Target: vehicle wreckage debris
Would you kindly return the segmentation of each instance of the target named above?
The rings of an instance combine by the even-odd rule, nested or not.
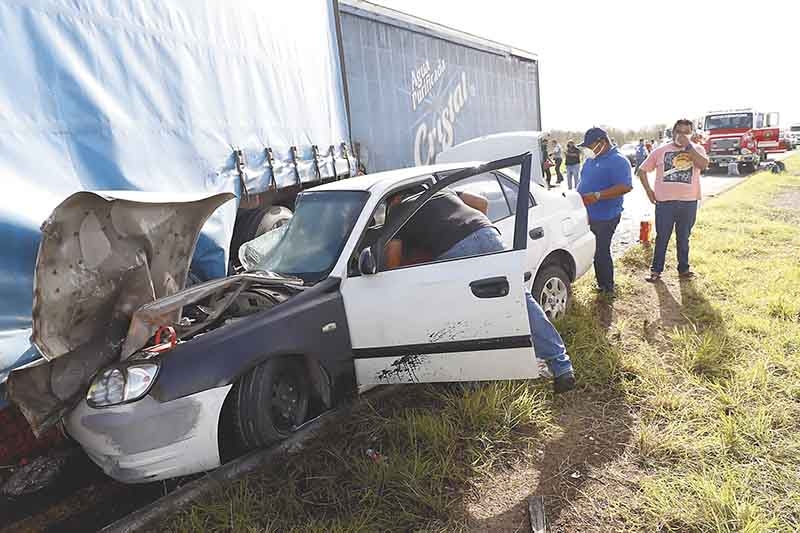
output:
[[[5,482],[0,489],[0,495],[15,497],[34,493],[51,485],[61,474],[68,459],[64,454],[49,456],[41,456],[15,469],[14,473]]]
[[[545,509],[543,496],[534,495],[528,498],[528,506],[531,529],[532,533],[546,533],[547,529]]]

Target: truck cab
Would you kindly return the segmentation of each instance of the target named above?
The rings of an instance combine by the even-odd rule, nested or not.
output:
[[[742,171],[751,172],[757,169],[761,161],[765,160],[767,153],[783,151],[779,142],[780,131],[778,127],[779,114],[758,112],[751,109],[733,110],[707,113],[703,118],[700,125],[707,135],[706,149],[712,166],[725,167],[732,162],[736,162]]]

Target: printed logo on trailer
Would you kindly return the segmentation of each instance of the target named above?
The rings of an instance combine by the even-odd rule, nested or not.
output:
[[[682,151],[665,152],[664,159],[664,170],[663,181],[666,183],[677,183],[692,184],[693,164],[691,159],[687,153]]]
[[[426,111],[417,121],[416,131],[414,135],[414,156],[415,164],[419,166],[431,164],[436,154],[452,146],[455,138],[454,126],[469,97],[466,72],[462,72],[460,78],[452,78],[447,87],[442,88],[439,93],[428,97],[430,110]]]
[[[430,93],[433,88],[443,75],[446,69],[445,60],[441,59],[432,71],[428,59],[416,69],[411,71],[411,87],[412,111],[415,111],[419,105]]]

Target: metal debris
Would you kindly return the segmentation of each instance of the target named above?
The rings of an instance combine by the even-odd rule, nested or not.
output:
[[[39,457],[28,463],[16,469],[9,479],[4,483],[0,491],[4,496],[17,497],[36,492],[49,486],[58,478],[67,462],[67,457],[63,456],[45,456]]]

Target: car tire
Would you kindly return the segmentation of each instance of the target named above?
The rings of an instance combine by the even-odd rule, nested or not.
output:
[[[756,168],[756,167],[755,163],[751,162],[750,162],[742,164],[741,172],[743,173],[747,173],[747,174],[755,172]]]
[[[285,439],[307,419],[311,393],[309,380],[302,359],[298,358],[273,358],[253,369],[236,383],[231,392],[233,396],[232,414],[236,436],[241,446],[246,450],[261,448]]]
[[[539,270],[532,286],[532,295],[540,305],[548,317],[551,321],[563,317],[570,303],[571,295],[571,282],[566,270],[561,264],[549,263]]]

